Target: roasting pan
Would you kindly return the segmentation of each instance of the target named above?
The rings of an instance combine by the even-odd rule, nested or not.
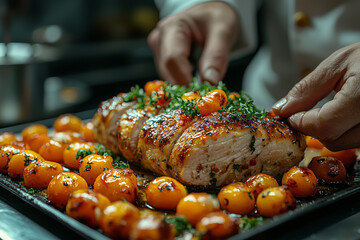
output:
[[[297,202],[297,208],[289,212],[271,219],[267,219],[260,225],[231,237],[230,239],[302,239],[343,219],[360,212],[360,182],[354,170],[350,175],[346,183],[333,187],[318,188],[324,193],[329,192],[333,193],[324,196],[306,199]],[[39,192],[32,194],[21,183],[12,181],[8,176],[0,173],[0,199],[2,200],[17,210],[61,239],[109,239],[99,230],[92,229],[81,223],[67,216],[64,211],[56,208],[50,204],[46,197]],[[55,119],[50,119],[16,126],[4,129],[0,129],[0,133],[7,131],[18,133],[26,126],[36,123],[46,124],[49,128]],[[88,111],[76,115],[82,117],[82,119],[90,119],[95,111]]]

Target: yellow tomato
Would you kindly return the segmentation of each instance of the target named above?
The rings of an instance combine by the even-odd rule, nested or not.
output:
[[[48,136],[47,134],[36,134],[29,137],[28,137],[26,141],[32,151],[39,152],[40,147],[51,140]]]
[[[99,225],[106,235],[114,239],[129,239],[130,229],[136,224],[139,219],[139,210],[135,206],[130,203],[122,201],[117,201],[112,203],[105,208],[101,217]]]
[[[4,145],[8,145],[15,141],[17,141],[17,139],[15,135],[13,133],[9,132],[5,132],[1,134],[0,135],[0,146]]]
[[[75,142],[76,143],[71,143],[71,144],[67,146],[63,152],[63,161],[65,166],[72,169],[79,169],[79,162],[81,159],[81,155],[80,157],[79,155],[77,159],[77,153],[79,150],[90,153],[95,151],[95,147],[91,144],[87,143],[83,143]]]
[[[92,122],[87,122],[82,124],[81,133],[82,139],[87,142],[94,142],[97,140],[95,140],[93,132],[94,126]]]
[[[12,178],[23,178],[23,176],[24,168],[30,164],[33,161],[41,160],[44,161],[43,157],[39,154],[33,151],[29,150],[24,151],[12,156],[8,163],[8,175]]]
[[[83,189],[88,189],[88,186],[86,182],[82,177],[75,173],[71,172],[64,172],[57,175],[52,179],[48,185],[47,190],[47,196],[51,203],[52,203],[59,208],[64,208],[67,204],[70,193],[71,193],[76,190]]]
[[[279,187],[274,187],[266,189],[260,193],[256,201],[257,209],[260,215],[266,217],[272,217],[286,212],[292,209],[295,209],[296,205],[296,200],[289,190],[284,185]]]
[[[283,185],[287,185],[292,194],[296,197],[309,197],[315,195],[317,191],[317,179],[315,175],[311,170],[307,168],[303,168],[298,166],[294,166],[288,171],[283,175],[282,182]]]
[[[183,216],[188,219],[189,223],[194,226],[198,223],[199,220],[207,214],[211,212],[218,211],[219,209],[219,203],[215,196],[210,195],[212,194],[204,193],[190,193],[185,197],[181,199],[177,206],[176,210],[176,214],[182,216]]]
[[[10,144],[0,146],[0,172],[5,173],[9,172],[8,171],[8,163],[10,159],[11,159],[13,155],[23,151],[27,149],[26,144],[22,142],[17,142],[17,141]]]
[[[151,96],[149,95],[154,91],[159,91],[161,88],[162,87],[167,85],[162,81],[160,80],[153,80],[155,81],[150,81],[145,84],[144,89],[147,96]]]
[[[201,96],[199,92],[200,91],[193,92],[195,91],[190,91],[188,92],[183,94],[181,98],[187,101],[194,102],[195,102],[201,98]]]
[[[81,190],[76,190],[70,194],[68,202],[66,206],[66,214],[71,217],[88,226],[94,228],[98,226],[98,222],[104,210],[110,203],[110,202],[106,197],[101,194],[93,192],[92,190],[86,189],[79,189]]]
[[[38,160],[39,161],[32,161],[29,165],[24,168],[23,176],[24,180],[24,185],[29,188],[40,189],[48,188],[47,187],[52,178],[64,171],[63,170],[62,166],[58,163],[55,162]]]
[[[185,187],[181,183],[174,179],[170,177],[158,177],[150,182],[145,191],[146,195],[147,203],[151,206],[155,208],[167,210],[175,209],[180,200],[187,195],[187,191]]]
[[[199,109],[199,113],[202,115],[208,115],[221,109],[221,107],[225,107],[227,102],[227,97],[226,93],[222,90],[214,90],[207,93],[203,96],[201,100],[199,100],[196,104]]]
[[[233,217],[232,219],[229,215],[219,211],[220,212],[213,212],[206,215],[196,224],[196,230],[201,234],[203,238],[201,239],[225,239],[230,237],[238,233],[239,229],[239,225]]]
[[[28,139],[35,135],[39,135],[43,134],[47,135],[48,133],[48,129],[45,125],[39,124],[33,124],[23,129],[21,133],[22,137],[24,142],[27,142]]]
[[[58,162],[59,163],[63,161],[63,154],[64,150],[66,147],[66,145],[60,142],[56,141],[50,139],[50,140],[46,142],[41,146],[39,150],[39,154],[48,161]]]
[[[275,178],[267,174],[261,173],[254,175],[247,179],[245,183],[251,190],[255,198],[256,199],[260,192],[270,187],[274,187],[279,186]]]
[[[114,159],[110,156],[103,156],[95,154],[92,154],[85,157],[85,158],[80,161],[79,172],[82,177],[86,180],[89,185],[93,185],[97,177],[101,174],[106,170],[114,168],[112,164],[113,160]]]
[[[82,124],[82,120],[79,118],[75,116],[70,114],[65,114],[67,115],[62,115],[57,118],[54,123],[54,126],[53,126],[56,132],[62,132],[67,131],[80,132]]]

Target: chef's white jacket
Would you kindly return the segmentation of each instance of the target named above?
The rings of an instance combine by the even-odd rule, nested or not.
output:
[[[360,42],[360,0],[267,0],[262,2],[253,0],[223,0],[235,8],[241,21],[242,31],[239,38],[243,44],[235,49],[233,55],[238,57],[255,49],[257,45],[256,26],[256,12],[260,4],[264,4],[264,19],[265,41],[249,65],[245,73],[243,81],[243,89],[251,95],[259,108],[269,109],[278,100],[282,97],[303,77],[314,69],[323,60],[336,50],[356,42]],[[162,18],[186,9],[205,0],[156,0]],[[323,102],[333,97],[329,96]]]

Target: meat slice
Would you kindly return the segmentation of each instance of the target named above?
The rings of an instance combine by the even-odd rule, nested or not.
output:
[[[138,110],[136,106],[129,109],[122,115],[117,123],[117,131],[118,137],[119,149],[122,155],[129,161],[138,161],[139,157],[137,156],[137,152],[139,136],[141,130],[146,120],[153,116],[157,115],[162,108],[155,108],[147,106],[145,109],[139,109]]]
[[[140,133],[138,145],[138,152],[142,166],[152,171],[161,175],[170,175],[168,161],[173,147],[185,129],[187,129],[196,119],[186,116],[178,111],[168,113],[163,113],[151,118],[147,120]]]
[[[192,125],[182,133],[175,145],[168,161],[169,169],[170,174],[184,184],[195,185],[208,185],[219,186],[239,181],[244,181],[250,176],[262,172],[269,174],[275,177],[282,173],[292,166],[296,165],[302,160],[305,147],[305,142],[303,136],[292,131],[287,125],[280,121],[272,118],[246,120],[245,116],[235,115],[231,113],[220,113],[216,112],[203,117]]]
[[[94,136],[97,141],[98,142],[105,145],[109,149],[113,151],[114,153],[119,154],[120,152],[118,148],[118,141],[116,129],[117,127],[116,123],[125,112],[128,109],[136,104],[135,102],[124,102],[121,94],[106,101],[102,102],[93,118],[94,131]]]

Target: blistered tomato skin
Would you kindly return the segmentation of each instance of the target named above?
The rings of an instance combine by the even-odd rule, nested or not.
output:
[[[296,166],[294,166],[287,172],[283,175],[282,181],[282,185],[287,185],[292,194],[296,197],[309,197],[315,195],[317,191],[317,179],[314,173],[309,169]]]
[[[257,209],[260,215],[264,217],[272,217],[289,211],[290,210],[295,209],[296,205],[296,200],[289,190],[288,190],[286,186],[275,187],[266,189],[260,193],[256,201]]]
[[[1,134],[0,135],[0,146],[4,145],[8,145],[15,141],[17,141],[17,139],[15,135],[13,133],[9,132],[5,132]]]
[[[206,193],[190,193],[185,197],[181,199],[177,206],[176,210],[176,214],[184,217],[188,219],[189,223],[194,226],[199,222],[202,217],[211,212],[217,211],[220,209],[218,200],[210,194]]]
[[[75,173],[69,172],[64,172],[55,176],[50,182],[47,188],[47,194],[48,198],[52,204],[59,208],[65,208],[66,204],[67,204],[70,193],[76,190],[83,189],[88,189],[88,186],[86,182],[82,177]]]
[[[206,240],[207,239],[225,239],[230,237],[238,233],[239,229],[239,225],[233,217],[232,219],[229,215],[219,211],[220,212],[213,212],[206,215],[196,224],[196,230],[202,235],[202,239]]]
[[[14,142],[10,145],[6,145],[0,146],[0,172],[5,173],[9,172],[8,171],[8,163],[10,159],[11,159],[13,155],[21,152],[27,149],[26,144],[23,142]]]
[[[24,151],[12,156],[8,163],[8,175],[12,178],[23,178],[23,176],[24,168],[29,165],[32,161],[36,161],[40,160],[41,161],[45,161],[45,159],[39,154],[33,151],[29,150],[24,150]]]
[[[47,135],[48,133],[48,129],[45,125],[39,124],[33,124],[23,129],[21,133],[23,141],[26,142],[28,141],[28,139],[36,135],[40,135],[44,134]]]
[[[50,140],[42,145],[39,150],[39,154],[48,161],[56,162],[61,163],[63,160],[63,154],[64,150],[66,147],[66,145],[60,142],[52,140]]]
[[[241,182],[236,182],[223,187],[218,194],[218,198],[221,208],[222,209],[232,213],[241,214],[248,214],[254,211],[255,207],[255,198],[251,191],[251,189]]]
[[[316,156],[318,157],[314,157],[308,166],[308,168],[312,170],[317,178],[317,179],[326,183],[340,183],[344,181],[346,177],[346,169],[342,162],[339,160],[335,158],[331,157],[324,157]]]
[[[245,183],[250,189],[256,199],[260,192],[270,187],[275,187],[279,186],[275,178],[267,174],[261,173],[254,175],[247,179]]]
[[[106,170],[114,168],[112,164],[113,160],[114,159],[110,156],[103,156],[95,154],[92,154],[85,157],[85,158],[80,161],[79,172],[82,177],[86,180],[89,185],[93,185],[97,177],[101,174]]]
[[[98,226],[98,222],[104,210],[110,203],[110,202],[106,197],[101,194],[93,192],[92,190],[86,189],[79,189],[81,190],[76,190],[70,194],[68,202],[66,206],[66,214],[69,216],[90,227],[95,228]]]
[[[174,179],[170,177],[158,177],[149,183],[145,191],[146,195],[147,203],[151,206],[158,209],[168,210],[175,209],[180,200],[187,195],[187,191],[184,185]]]
[[[76,142],[67,146],[63,152],[63,161],[65,166],[72,169],[79,169],[80,164],[79,163],[80,159],[81,161],[81,155],[76,158],[78,150],[82,150],[86,151],[87,150],[93,152],[95,151],[95,147],[91,144],[87,143],[82,143]]]
[[[343,150],[341,151],[333,152],[325,147],[321,149],[320,155],[323,157],[332,157],[342,161],[342,162],[346,168],[353,166],[356,160],[356,156],[355,151],[354,149]]]
[[[54,123],[54,126],[53,126],[56,132],[62,132],[66,131],[79,132],[81,131],[82,121],[81,119],[75,116],[70,114],[65,114],[67,115],[62,115],[57,118]]]
[[[130,203],[122,201],[117,201],[112,203],[104,209],[103,213],[100,219],[100,226],[106,235],[114,239],[129,239],[130,230],[139,219],[139,209]]]
[[[132,203],[135,202],[138,190],[137,188],[136,177],[131,169],[116,169],[112,168],[114,169],[109,169],[100,174],[96,179],[94,183],[94,191],[102,194],[108,198],[112,202],[126,199],[125,200]]]
[[[52,178],[64,171],[63,170],[62,166],[58,163],[55,162],[38,160],[39,161],[34,161],[24,168],[23,179],[24,177],[24,185],[29,188],[40,189],[48,188],[47,187]]]

